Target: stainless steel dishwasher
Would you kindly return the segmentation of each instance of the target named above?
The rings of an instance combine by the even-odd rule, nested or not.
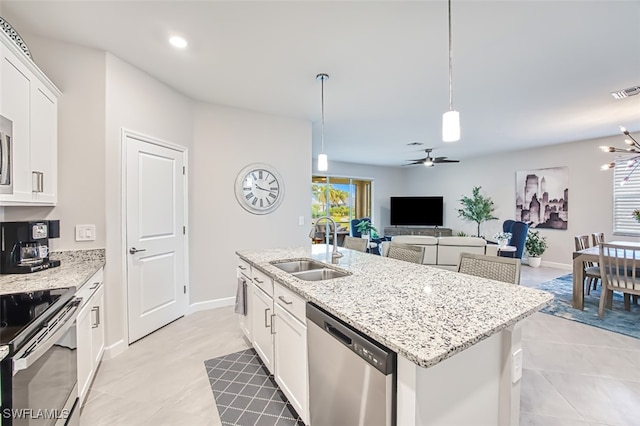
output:
[[[310,426],[361,425],[396,425],[396,353],[369,338],[327,312],[309,302],[306,309],[309,368],[309,390]]]

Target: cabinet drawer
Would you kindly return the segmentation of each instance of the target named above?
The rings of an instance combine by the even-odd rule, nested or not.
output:
[[[251,279],[252,275],[251,268],[250,264],[242,259],[238,259],[238,265],[237,267],[238,273],[243,275],[248,278]]]
[[[92,277],[88,279],[84,285],[76,292],[76,297],[82,298],[82,302],[81,306],[84,306],[101,285],[104,279],[104,271],[101,267]]]
[[[304,324],[306,324],[306,304],[305,300],[290,290],[278,283],[276,283],[274,290],[274,300],[282,307],[297,319]]]
[[[269,276],[255,268],[251,268],[252,276],[252,281],[267,294],[270,296],[273,296],[273,280]]]

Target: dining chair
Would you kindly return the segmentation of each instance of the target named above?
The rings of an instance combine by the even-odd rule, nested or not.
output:
[[[520,274],[521,264],[520,259],[499,257],[495,256],[466,253],[461,253],[458,269],[458,272],[465,274],[504,282],[514,284],[519,284],[520,280]]]
[[[601,320],[604,316],[605,305],[612,310],[612,297],[613,291],[618,291],[624,293],[624,306],[625,310],[630,310],[630,296],[640,296],[640,248],[636,246],[630,246],[622,244],[600,243],[599,262],[601,274],[602,286],[600,297],[598,315]]]
[[[600,243],[605,242],[605,240],[604,233],[592,233],[592,239],[593,245],[594,247],[599,245]]]
[[[422,264],[424,257],[425,247],[419,246],[407,245],[398,243],[394,243],[393,241],[389,243],[389,248],[387,253],[387,257],[410,262]]]
[[[596,289],[597,283],[600,278],[600,270],[597,264],[593,262],[583,262],[584,277],[585,279],[584,286],[584,290],[587,295],[590,295],[591,288]],[[575,243],[575,250],[578,251],[586,249],[590,247],[590,242],[589,235],[579,235],[574,237]]]
[[[366,239],[348,236],[344,236],[343,247],[349,249],[350,249],[362,252],[367,252],[368,241]]]

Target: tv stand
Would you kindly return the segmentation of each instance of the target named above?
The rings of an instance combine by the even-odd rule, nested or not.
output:
[[[453,232],[451,228],[433,227],[416,227],[396,226],[384,227],[384,236],[409,235],[433,236],[437,237],[444,236],[452,236]]]

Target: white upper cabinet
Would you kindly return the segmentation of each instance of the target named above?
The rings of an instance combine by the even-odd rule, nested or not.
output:
[[[12,122],[12,133],[11,160],[13,192],[0,194],[0,206],[23,205],[55,205],[57,198],[57,99],[61,93],[33,62],[23,54],[20,49],[0,30],[0,50],[2,62],[0,68],[0,114]]]

